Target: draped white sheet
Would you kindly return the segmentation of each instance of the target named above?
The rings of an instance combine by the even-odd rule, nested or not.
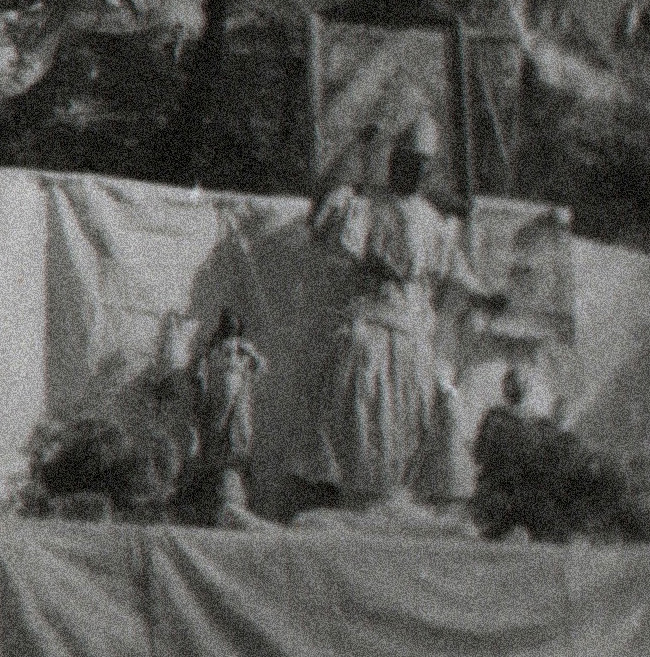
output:
[[[285,529],[263,533],[192,531],[175,529],[6,521],[0,531],[0,653],[10,655],[90,657],[96,655],[263,657],[275,656],[444,657],[475,655],[531,657],[644,656],[650,651],[650,599],[646,584],[650,571],[650,553],[646,547],[559,547],[484,543],[476,539],[444,538],[422,533],[386,535]]]
[[[270,373],[259,388],[256,401],[257,465],[261,477],[273,480],[286,471],[315,476],[325,468],[325,458],[315,432],[339,309],[350,294],[344,262],[330,255],[310,238],[307,222],[310,202],[299,198],[266,198],[188,190],[91,176],[50,174],[35,171],[1,170],[0,175],[0,257],[3,294],[0,309],[2,383],[0,387],[0,460],[4,477],[24,464],[20,451],[34,421],[47,405],[56,412],[85,390],[99,360],[120,349],[128,365],[125,374],[138,371],[152,360],[159,322],[167,310],[177,310],[199,321],[199,342],[213,328],[220,306],[227,303],[241,311],[249,323],[249,337],[270,360]],[[649,326],[650,263],[645,255],[580,239],[572,239],[575,288],[576,343],[569,356],[548,365],[552,387],[572,393],[571,421],[577,426],[598,407],[601,393],[625,363],[639,354],[639,337]],[[462,494],[472,489],[473,473],[468,450],[475,425],[486,406],[496,401],[503,363],[488,361],[472,370],[454,403],[457,420],[454,457],[457,489]],[[605,418],[588,432],[609,432]],[[637,441],[645,440],[642,423],[636,422]]]

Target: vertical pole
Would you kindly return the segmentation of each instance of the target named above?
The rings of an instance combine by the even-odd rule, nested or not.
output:
[[[469,79],[469,65],[466,39],[461,19],[456,18],[454,22],[453,39],[456,79],[456,92],[458,96],[458,118],[456,124],[459,129],[460,137],[458,165],[463,177],[461,184],[461,194],[466,200],[469,207],[474,191],[473,156]]]
[[[180,165],[189,167],[188,184],[199,184],[206,183],[208,187],[213,186],[213,181],[205,170],[206,164],[204,160],[207,151],[216,150],[219,154],[224,150],[223,138],[220,131],[214,128],[222,122],[223,103],[216,100],[219,90],[223,99],[223,81],[222,66],[224,57],[225,21],[230,4],[225,0],[208,0],[205,7],[206,24],[194,61],[190,67],[187,93],[183,102],[182,119],[182,128],[188,149],[189,163]],[[208,148],[204,143],[206,139],[214,141]]]
[[[482,93],[486,111],[489,117],[497,144],[498,149],[501,156],[501,163],[505,170],[505,180],[502,187],[497,190],[493,190],[496,185],[493,178],[490,182],[490,192],[498,191],[498,193],[508,196],[512,191],[512,182],[514,174],[514,169],[508,149],[507,137],[501,124],[498,111],[498,107],[493,95],[482,60],[477,65],[477,75]]]
[[[515,113],[514,120],[515,124],[513,140],[513,152],[512,156],[513,170],[513,174],[511,194],[515,196],[519,193],[520,175],[521,141],[524,129],[521,104],[523,84],[523,68],[524,66],[523,53],[517,41],[513,39],[511,47],[516,49],[516,55],[518,68],[517,77],[517,89],[515,97]]]
[[[310,118],[312,122],[312,135],[310,152],[309,191],[311,195],[317,196],[320,191],[320,187],[322,172],[322,146],[321,123],[321,72],[322,68],[321,57],[321,43],[320,39],[321,23],[319,16],[315,13],[311,13],[309,17],[309,31],[308,35],[309,43],[308,79],[310,108]]]

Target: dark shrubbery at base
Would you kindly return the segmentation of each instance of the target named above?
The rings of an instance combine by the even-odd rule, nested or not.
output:
[[[537,421],[527,425],[516,439],[502,431],[491,431],[489,436],[479,435],[475,452],[480,471],[476,492],[470,501],[472,516],[486,538],[501,539],[516,527],[524,527],[533,540],[562,543],[579,536],[599,540],[650,541],[650,498],[645,495],[646,464],[640,462],[627,464],[610,456],[590,451],[572,433],[556,431],[550,423]]]

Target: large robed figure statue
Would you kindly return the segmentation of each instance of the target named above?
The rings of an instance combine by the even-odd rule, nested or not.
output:
[[[354,270],[359,278],[358,292],[341,316],[338,345],[330,363],[334,373],[323,395],[320,435],[330,455],[330,478],[338,485],[345,507],[360,508],[398,498],[444,499],[450,497],[451,439],[445,397],[450,390],[448,377],[443,376],[435,346],[437,328],[436,297],[443,282],[452,278],[473,295],[485,296],[485,291],[470,269],[461,246],[459,221],[443,215],[417,191],[426,157],[412,148],[397,148],[391,153],[387,186],[360,193],[349,187],[336,188],[321,204],[315,220],[315,231],[330,245],[342,247],[355,262]]]

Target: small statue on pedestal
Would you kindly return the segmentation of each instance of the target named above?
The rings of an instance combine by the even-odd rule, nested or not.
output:
[[[266,361],[243,336],[243,321],[234,313],[227,309],[222,312],[219,324],[198,367],[202,391],[199,414],[199,445],[186,495],[190,495],[190,503],[197,515],[197,524],[250,528],[264,522],[248,510],[251,454],[253,443],[253,387],[260,374],[266,370]]]

